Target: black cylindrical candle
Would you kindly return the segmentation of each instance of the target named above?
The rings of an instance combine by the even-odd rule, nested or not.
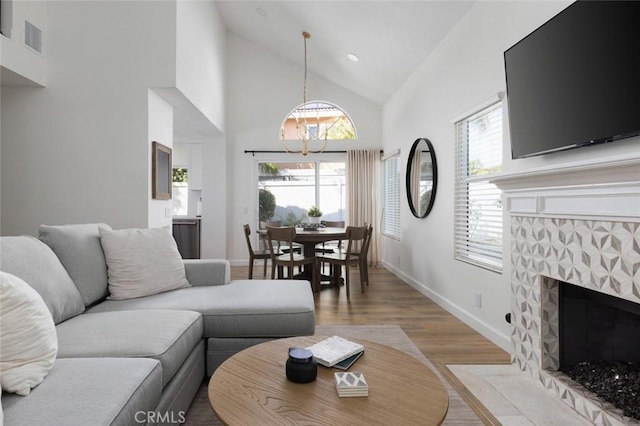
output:
[[[314,381],[317,375],[317,364],[313,357],[313,354],[308,350],[300,348],[289,348],[289,356],[286,363],[286,376],[290,381],[298,383],[308,383]]]

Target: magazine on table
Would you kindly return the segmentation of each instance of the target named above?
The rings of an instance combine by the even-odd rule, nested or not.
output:
[[[364,351],[361,351],[335,364],[333,367],[336,368],[343,370],[347,370],[363,355]]]
[[[306,349],[312,352],[317,363],[329,367],[334,366],[344,360],[364,351],[364,346],[358,343],[350,341],[339,336],[332,336],[313,345],[307,348]]]

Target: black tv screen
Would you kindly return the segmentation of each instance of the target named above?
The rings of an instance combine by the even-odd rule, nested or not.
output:
[[[640,1],[576,1],[504,53],[512,158],[520,158],[640,135]]]

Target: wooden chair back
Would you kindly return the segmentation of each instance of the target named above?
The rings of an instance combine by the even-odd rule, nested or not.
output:
[[[267,239],[272,261],[276,261],[279,258],[284,261],[282,254],[281,247],[292,247],[296,232],[295,227],[275,227],[267,226]],[[294,250],[287,250],[290,258],[290,262],[293,262],[294,258]]]
[[[267,266],[267,261],[270,257],[270,254],[260,250],[257,252],[254,251],[250,240],[251,230],[249,224],[244,224],[243,228],[248,249],[249,253],[249,265],[248,278],[252,280],[253,274],[253,270],[254,260],[258,259],[263,261],[263,276],[266,276]]]
[[[347,244],[347,249],[345,253],[347,260],[360,254],[364,245],[367,235],[368,231],[368,227],[364,226],[359,227],[357,226],[348,226],[346,230]]]
[[[249,225],[244,223],[243,227],[246,241],[249,253],[253,257],[254,253],[250,240],[251,230]]]
[[[318,248],[319,252],[324,253],[333,253],[334,251],[333,247],[336,247],[339,251],[342,247],[342,240],[331,240],[333,241],[323,242]],[[331,228],[345,228],[345,221],[328,221],[322,220],[321,223],[323,226]],[[325,248],[326,245],[330,248]]]
[[[373,231],[373,227],[374,226],[370,225],[367,228],[367,232],[366,237],[363,243],[361,253],[361,260],[366,268],[367,263],[368,263],[367,259]]]

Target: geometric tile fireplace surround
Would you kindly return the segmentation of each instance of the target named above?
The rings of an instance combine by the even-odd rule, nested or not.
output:
[[[511,337],[512,363],[525,373],[536,379],[568,405],[594,424],[611,425],[640,424],[639,422],[624,416],[610,404],[605,403],[557,370],[559,366],[558,315],[558,294],[559,280],[640,304],[640,158],[626,156],[601,161],[504,175],[494,181],[503,191],[511,229]]]

